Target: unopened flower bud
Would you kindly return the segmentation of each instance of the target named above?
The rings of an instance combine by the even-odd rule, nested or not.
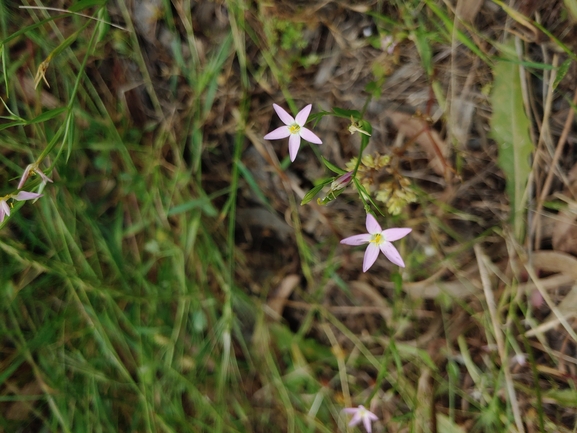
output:
[[[353,172],[351,171],[342,175],[331,183],[331,191],[335,191],[340,190],[346,187],[350,182],[352,178]]]

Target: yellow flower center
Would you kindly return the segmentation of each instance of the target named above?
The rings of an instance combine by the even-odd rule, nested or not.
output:
[[[380,245],[383,241],[384,240],[382,234],[378,233],[379,234],[373,234],[371,238],[370,242],[374,242],[375,244]]]
[[[293,124],[288,127],[291,134],[298,134],[301,128],[297,123]]]

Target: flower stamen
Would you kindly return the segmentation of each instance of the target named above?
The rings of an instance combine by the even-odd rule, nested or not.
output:
[[[298,134],[301,128],[297,123],[293,124],[288,127],[291,134]]]
[[[370,241],[371,242],[375,243],[376,245],[380,245],[383,241],[383,237],[381,233],[376,233],[378,234],[373,234]]]

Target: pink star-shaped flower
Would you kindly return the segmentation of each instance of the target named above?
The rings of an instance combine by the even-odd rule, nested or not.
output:
[[[367,214],[366,221],[367,234],[360,234],[345,238],[339,243],[349,245],[361,245],[367,243],[369,244],[365,252],[363,264],[363,272],[366,272],[375,262],[380,251],[393,263],[401,267],[405,267],[404,262],[396,248],[391,243],[402,238],[413,230],[409,228],[394,228],[383,230],[372,214]]]
[[[347,408],[343,409],[344,413],[353,414],[351,421],[349,422],[349,426],[354,426],[358,424],[362,421],[367,432],[370,433],[372,432],[372,427],[371,422],[378,420],[378,417],[373,413],[368,410],[360,404],[358,408]]]
[[[273,107],[281,120],[286,125],[280,127],[265,135],[264,138],[268,140],[280,139],[289,137],[289,153],[291,161],[294,161],[300,147],[301,138],[316,144],[322,144],[322,140],[310,130],[304,126],[307,120],[311,110],[312,104],[305,106],[297,115],[295,119],[286,111],[281,107],[273,103]]]

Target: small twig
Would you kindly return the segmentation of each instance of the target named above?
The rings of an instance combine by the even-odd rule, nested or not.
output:
[[[549,295],[547,291],[543,286],[534,269],[530,264],[526,264],[525,268],[529,276],[539,291],[552,313],[556,316],[556,320],[547,322],[544,323],[537,328],[530,330],[525,333],[527,337],[535,335],[539,332],[545,332],[560,323],[565,329],[575,342],[577,342],[577,334],[567,320],[564,314],[559,309]]]
[[[553,67],[549,81],[548,89],[545,102],[542,122],[539,136],[534,154],[533,169],[530,173],[528,185],[533,185],[536,170],[538,170],[538,166],[541,153],[541,146],[545,139],[545,135],[549,133],[549,119],[550,119],[554,90],[554,85],[557,75],[558,54],[554,54],[552,64]],[[528,243],[529,247],[533,245],[536,250],[541,241],[540,218],[538,213],[529,216],[530,225],[533,229],[529,231],[529,236],[534,236],[534,241],[530,239]]]
[[[553,178],[553,175],[555,171],[553,168],[557,166],[560,158],[574,119],[575,113],[573,106],[577,104],[577,90],[576,88],[574,95],[568,116],[567,116],[561,136],[559,138],[553,159],[551,163],[551,167],[549,171],[544,185],[537,203],[537,207],[535,210],[535,215],[539,215],[541,213],[545,199],[549,193]],[[531,232],[535,232],[537,218],[535,218],[531,228]]]
[[[325,322],[322,327],[331,344],[333,353],[337,361],[339,372],[339,376],[341,384],[341,388],[343,393],[343,398],[345,402],[345,407],[350,407],[352,406],[350,393],[348,380],[347,375],[347,371],[345,359],[345,354],[330,326],[330,324]]]
[[[474,249],[477,260],[484,293],[489,311],[497,345],[499,356],[501,359],[506,385],[506,387],[518,431],[521,433],[525,432],[511,373],[507,356],[507,353],[501,327],[498,316],[495,299],[492,291],[491,284],[486,265],[487,258],[477,243],[474,247]]]

